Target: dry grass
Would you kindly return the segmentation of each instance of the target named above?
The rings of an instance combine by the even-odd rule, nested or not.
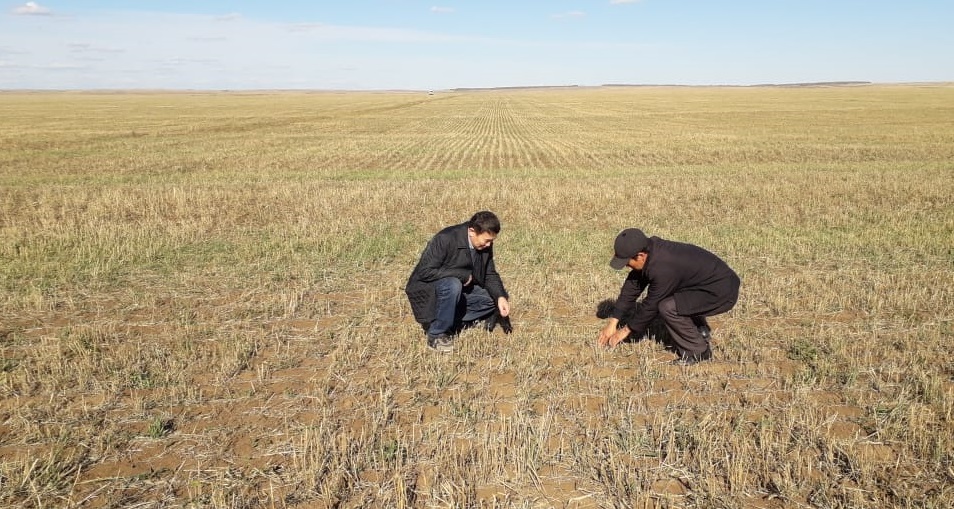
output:
[[[11,507],[846,507],[951,507],[954,496],[954,87],[870,87],[793,89],[600,89],[412,94],[0,94],[0,505]],[[671,356],[651,340],[603,352],[593,345],[600,323],[593,315],[597,301],[614,296],[622,276],[607,267],[611,238],[624,226],[705,246],[723,256],[743,277],[743,299],[733,312],[714,320],[716,362],[687,369],[668,366]],[[466,331],[451,356],[429,352],[403,298],[402,286],[428,236],[484,207],[496,211],[505,224],[497,249],[498,265],[513,296],[515,334]]]

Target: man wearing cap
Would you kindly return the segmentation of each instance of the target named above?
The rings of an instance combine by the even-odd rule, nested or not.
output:
[[[405,290],[415,318],[425,330],[428,347],[441,352],[453,351],[454,335],[467,325],[483,320],[486,329],[491,332],[499,322],[504,333],[511,333],[509,296],[495,267],[492,245],[500,231],[500,221],[491,211],[480,211],[473,215],[470,221],[444,228],[429,241],[407,283]]]
[[[654,318],[661,316],[673,341],[678,357],[673,363],[679,365],[690,365],[711,359],[712,354],[709,342],[709,330],[706,317],[729,311],[737,302],[740,285],[740,278],[723,260],[705,249],[690,244],[666,240],[654,236],[648,239],[640,229],[628,228],[619,233],[614,242],[614,255],[609,264],[616,271],[626,267],[632,269],[623,284],[609,321],[599,334],[598,341],[601,346],[614,347],[631,335],[637,339],[643,336]],[[647,293],[640,306],[635,306],[644,289]],[[620,320],[628,315],[633,317],[620,326]]]

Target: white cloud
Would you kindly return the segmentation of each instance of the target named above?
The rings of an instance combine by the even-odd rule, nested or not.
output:
[[[0,46],[0,55],[19,55],[26,54],[26,51],[19,49],[14,48],[5,46]]]
[[[87,69],[87,66],[79,64],[66,62],[52,62],[47,64],[39,64],[32,66],[33,68],[46,70],[57,71],[71,71]]]
[[[326,25],[322,23],[295,23],[287,26],[288,31],[293,32],[308,32],[324,28]]]
[[[321,23],[296,23],[283,26],[290,33],[306,35],[314,40],[337,41],[350,41],[380,43],[431,43],[456,41],[461,42],[478,40],[473,38],[449,35],[438,33],[406,29],[332,25]]]
[[[173,57],[155,63],[162,67],[180,67],[188,65],[197,64],[205,66],[210,65],[217,65],[219,61],[212,58],[191,58]]]
[[[229,38],[222,36],[195,36],[193,37],[189,37],[187,40],[202,43],[228,42]]]
[[[92,44],[83,42],[76,42],[72,43],[68,43],[67,46],[71,53],[122,53],[124,50],[116,48],[96,46]]]
[[[239,13],[231,13],[216,17],[216,21],[221,21],[225,22],[232,21],[236,21],[242,19],[242,15]]]
[[[40,5],[36,2],[30,1],[21,6],[14,8],[12,12],[18,15],[51,15],[52,11],[48,8]]]
[[[430,10],[435,13],[453,13],[454,9],[449,7],[433,6]]]
[[[555,19],[581,18],[585,16],[585,12],[581,11],[568,11],[570,12],[554,14],[551,16]]]
[[[22,89],[198,88],[207,89],[301,88],[314,89],[439,89],[457,86],[492,86],[573,81],[584,82],[584,71],[577,72],[580,77],[549,76],[551,66],[536,63],[551,55],[609,49],[608,54],[638,50],[624,44],[496,38],[409,29],[336,25],[304,20],[299,23],[266,22],[243,16],[224,21],[215,16],[107,12],[96,16],[66,17],[57,12],[47,20],[50,30],[38,30],[30,23],[16,23],[14,17],[0,15],[0,88]],[[504,59],[489,56],[502,53],[514,58],[499,77],[490,72]]]

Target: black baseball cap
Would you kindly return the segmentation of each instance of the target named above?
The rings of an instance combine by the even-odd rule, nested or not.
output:
[[[640,230],[635,228],[630,228],[624,230],[619,233],[615,240],[614,247],[614,256],[610,262],[610,266],[616,270],[620,270],[628,264],[630,259],[634,257],[648,246],[648,240],[644,233]]]

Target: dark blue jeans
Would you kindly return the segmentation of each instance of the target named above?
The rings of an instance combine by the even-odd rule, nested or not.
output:
[[[432,337],[442,334],[452,334],[459,329],[462,323],[481,319],[496,311],[497,307],[496,302],[484,288],[474,285],[464,288],[460,280],[454,277],[449,277],[438,280],[434,283],[436,292],[436,307],[435,318],[431,323],[427,331],[427,335]]]

